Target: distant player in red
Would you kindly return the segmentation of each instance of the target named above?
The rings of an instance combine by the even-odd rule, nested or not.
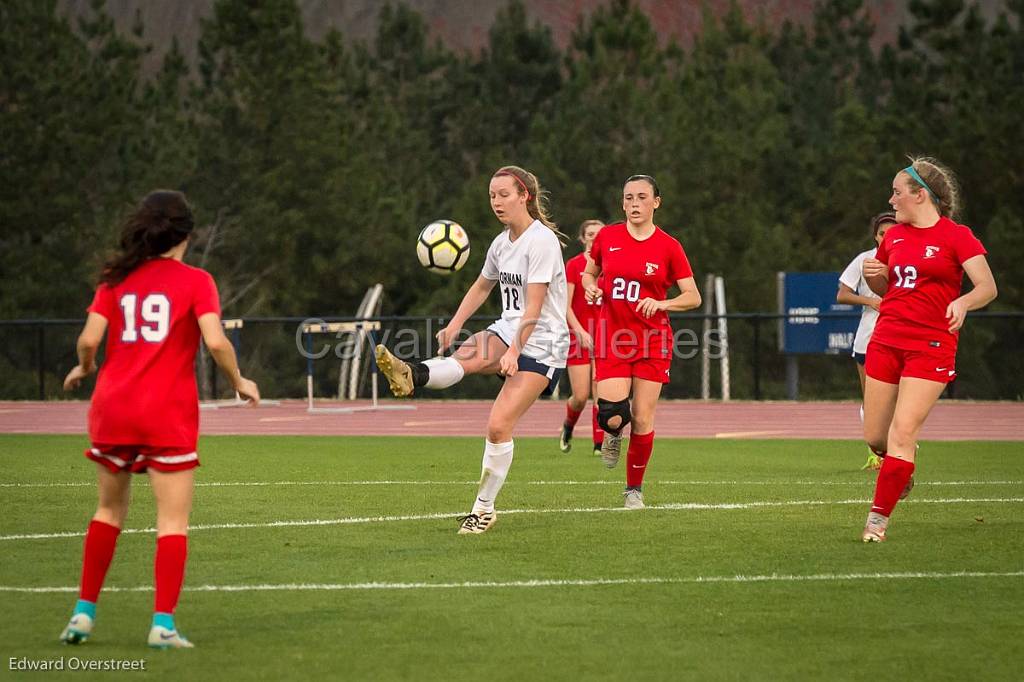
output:
[[[864,414],[865,438],[870,448],[885,457],[876,484],[874,500],[862,536],[864,542],[883,542],[894,505],[912,488],[918,434],[929,413],[948,383],[956,377],[955,360],[959,332],[968,311],[983,307],[996,298],[997,289],[981,243],[968,227],[954,223],[959,201],[954,175],[932,159],[920,158],[895,176],[890,201],[898,223],[888,230],[874,258],[865,259],[863,269],[866,282],[882,299],[878,321],[867,349]],[[974,286],[969,293],[960,295],[965,271]]]
[[[75,645],[90,637],[96,616],[96,603],[129,506],[131,474],[148,472],[157,505],[157,538],[155,560],[155,609],[148,644],[158,648],[192,647],[191,643],[176,631],[173,616],[183,581],[187,550],[187,525],[192,502],[194,469],[197,465],[198,403],[194,366],[200,335],[239,395],[257,404],[260,396],[256,384],[240,375],[233,347],[222,331],[217,289],[210,274],[182,262],[194,225],[191,209],[182,193],[163,190],[150,193],[123,225],[119,252],[106,264],[77,345],[79,364],[68,373],[63,388],[71,390],[96,369],[96,356],[105,332],[107,339],[104,363],[93,392],[88,421],[91,446],[84,455],[97,463],[99,504],[86,533],[79,599],[60,640]]]
[[[604,225],[602,221],[590,219],[583,222],[579,229],[579,241],[584,245],[584,251],[566,262],[567,294],[569,301],[567,320],[571,334],[567,368],[572,394],[566,403],[566,417],[562,427],[559,446],[563,453],[570,452],[574,428],[592,394],[597,395],[592,389],[594,378],[593,345],[601,299],[592,302],[587,300],[581,278],[594,240]],[[599,455],[605,433],[598,424],[598,409],[595,403],[592,408],[593,451],[595,455]]]
[[[603,300],[595,342],[599,424],[608,434],[601,449],[606,467],[613,468],[619,460],[622,430],[631,423],[624,497],[625,508],[640,509],[644,506],[641,488],[645,471],[653,449],[655,408],[663,385],[669,382],[673,339],[667,312],[691,310],[700,306],[701,300],[688,260],[681,244],[653,223],[654,212],[662,203],[655,178],[645,175],[634,175],[626,180],[623,190],[623,207],[627,221],[603,228],[591,246],[591,260],[581,278],[589,301]],[[666,293],[675,284],[681,291],[677,297],[666,299]],[[599,276],[603,277],[603,287],[597,284]]]

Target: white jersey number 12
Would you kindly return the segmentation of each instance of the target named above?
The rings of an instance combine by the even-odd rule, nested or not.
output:
[[[897,280],[895,286],[901,288],[915,288],[918,275],[916,268],[912,265],[908,265],[903,268],[902,273],[900,266],[894,266],[894,273]]]

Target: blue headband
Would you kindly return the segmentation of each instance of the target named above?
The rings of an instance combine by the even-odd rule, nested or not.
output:
[[[927,191],[936,205],[940,203],[938,198],[917,172],[912,165],[903,170],[914,180]]]

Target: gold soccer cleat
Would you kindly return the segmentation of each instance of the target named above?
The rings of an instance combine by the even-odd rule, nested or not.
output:
[[[391,390],[395,397],[404,398],[412,395],[414,388],[411,368],[407,363],[397,358],[383,345],[377,345],[375,356],[377,365],[388,381]]]

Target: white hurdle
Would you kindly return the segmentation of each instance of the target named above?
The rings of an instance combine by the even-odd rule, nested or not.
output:
[[[359,342],[356,348],[373,347],[372,343],[366,344],[370,331],[378,331],[382,328],[379,320],[364,320],[353,322],[318,322],[304,323],[301,329],[305,342],[307,362],[307,412],[313,414],[338,414],[358,412],[393,410],[416,410],[414,405],[380,405],[378,401],[378,373],[375,366],[372,370],[371,379],[371,405],[356,407],[316,407],[314,403],[312,338],[314,334],[328,333],[343,334],[359,334]]]

